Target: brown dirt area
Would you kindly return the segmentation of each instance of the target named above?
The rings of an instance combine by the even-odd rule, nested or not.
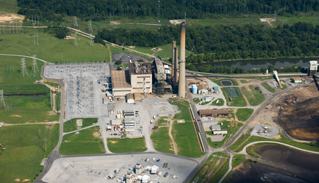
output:
[[[19,117],[19,118],[23,116],[17,115],[12,115],[9,117]]]
[[[22,22],[25,17],[26,16],[10,13],[6,14],[0,15],[0,22],[11,22],[9,23],[14,22]]]
[[[99,137],[99,133],[98,132],[94,132],[93,135],[96,139],[97,138]]]
[[[185,120],[181,119],[183,120],[177,120],[177,123],[185,123]]]
[[[116,25],[118,25],[122,23],[119,21],[111,21],[111,24]]]
[[[111,140],[109,141],[113,144],[118,143],[118,141],[111,141]]]
[[[278,101],[281,103],[277,105],[280,107],[278,117],[277,116],[278,123],[287,133],[289,135],[297,139],[302,140],[319,140],[319,92],[314,84],[307,87],[298,88],[291,91],[282,96]]]
[[[162,51],[161,47],[160,49],[159,47],[157,51],[154,50],[157,48],[153,48],[150,50],[157,52]]]

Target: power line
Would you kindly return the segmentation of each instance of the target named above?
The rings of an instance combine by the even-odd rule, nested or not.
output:
[[[21,74],[24,78],[25,75],[29,75],[28,74],[26,67],[25,58],[22,58],[21,61]]]

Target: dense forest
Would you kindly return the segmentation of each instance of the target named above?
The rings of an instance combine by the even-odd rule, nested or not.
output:
[[[187,13],[187,17],[195,19],[213,17],[220,14],[234,15],[243,14],[273,14],[275,11],[279,14],[294,14],[301,12],[319,11],[319,0],[237,0],[164,0],[110,0],[57,0],[17,0],[20,8],[19,13],[24,15],[28,18],[31,18],[32,14],[40,16],[43,21],[43,19],[54,20],[60,20],[64,15],[73,16],[77,16],[82,18],[95,20],[95,21],[107,19],[109,15],[121,17],[122,16],[131,18],[147,16],[157,16],[158,10],[158,2],[160,2],[160,14],[162,18],[171,19],[183,18],[185,13]]]
[[[190,27],[186,27],[186,49],[195,53],[187,58],[187,63],[194,63],[213,62],[218,60],[233,59],[263,58],[289,57],[294,56],[298,57],[319,55],[319,25],[314,26],[309,23],[303,23],[299,22],[290,26],[289,25],[279,26],[276,28],[268,28],[263,25],[259,25],[247,24],[243,26],[232,25],[228,26],[221,25],[212,27],[205,26]],[[109,30],[105,29],[96,35],[96,42],[101,42],[102,39],[122,45],[148,47],[155,47],[157,44],[157,32],[153,32],[149,30],[135,30],[121,29]],[[179,26],[162,27],[160,34],[160,40],[159,45],[169,44],[175,39],[178,44],[180,37],[180,30]]]

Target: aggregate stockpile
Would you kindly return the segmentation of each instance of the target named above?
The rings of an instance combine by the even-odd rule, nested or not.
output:
[[[281,103],[279,104],[280,108],[279,113],[277,118],[278,122],[289,135],[297,139],[304,140],[319,140],[319,92],[315,85],[313,84],[307,87],[298,88],[291,91],[285,95],[280,99]]]

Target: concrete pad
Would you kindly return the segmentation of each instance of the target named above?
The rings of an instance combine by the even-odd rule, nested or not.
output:
[[[51,168],[42,180],[49,183],[63,182],[72,183],[85,183],[90,182],[94,183],[107,182],[115,183],[118,178],[122,178],[129,170],[129,168],[133,168],[136,163],[140,163],[143,167],[156,165],[163,174],[159,176],[155,174],[150,174],[149,170],[141,174],[150,176],[150,180],[154,182],[183,182],[195,167],[198,163],[194,160],[190,160],[179,156],[158,154],[156,153],[147,154],[143,154],[113,155],[82,157],[76,157],[62,158],[55,160]],[[113,172],[116,176],[114,179],[108,179],[108,176]],[[168,168],[163,168],[163,163],[168,163]],[[115,169],[120,169],[120,173],[116,174],[114,172]],[[162,176],[168,171],[169,176],[165,177]],[[178,179],[172,179],[172,175],[176,175]],[[152,160],[153,158],[161,160],[158,162]],[[150,158],[148,162],[144,162],[146,158]]]

